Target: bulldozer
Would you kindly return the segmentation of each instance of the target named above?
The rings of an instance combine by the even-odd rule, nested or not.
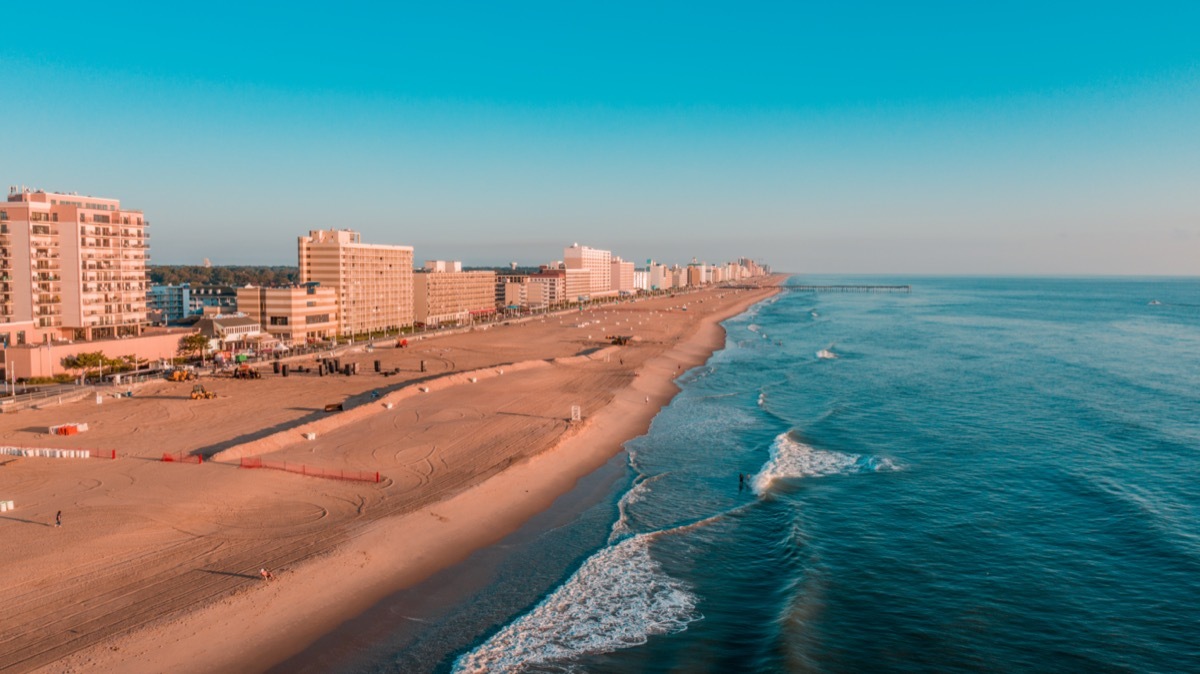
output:
[[[191,394],[191,399],[195,400],[204,399],[212,399],[216,397],[215,393],[207,390],[202,384],[194,384]]]
[[[184,369],[175,369],[169,373],[169,381],[176,382],[182,382],[196,379],[196,375],[192,371]]]

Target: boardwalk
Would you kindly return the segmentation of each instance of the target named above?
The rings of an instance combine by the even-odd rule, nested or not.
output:
[[[789,290],[808,292],[870,292],[911,293],[911,285],[793,285],[784,287]]]

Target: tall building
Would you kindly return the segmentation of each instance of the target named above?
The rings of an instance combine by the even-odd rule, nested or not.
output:
[[[298,238],[298,258],[301,283],[316,282],[335,291],[338,317],[338,333],[346,336],[363,335],[411,326],[414,321],[413,296],[413,250],[412,246],[364,244],[358,231],[332,230],[312,230],[309,235]]]
[[[633,261],[625,261],[618,257],[614,257],[611,262],[611,283],[610,290],[620,293],[633,293],[636,289],[634,279],[635,270]]]
[[[565,248],[563,262],[566,270],[587,270],[590,274],[588,291],[582,294],[594,297],[616,294],[612,291],[611,270],[611,260],[612,256],[610,251],[595,249],[575,243],[572,246]]]
[[[568,301],[566,290],[566,271],[542,266],[537,273],[530,275],[530,283],[543,283],[546,287],[545,294],[550,305],[556,305]]]
[[[0,208],[0,325],[0,332],[16,329],[26,342],[47,339],[87,340],[139,335],[147,321],[147,301],[148,222],[141,211],[121,208],[119,200],[13,188]]]
[[[594,275],[592,271],[587,269],[578,269],[566,268],[563,277],[564,284],[565,302],[582,302],[597,296],[592,291],[594,286],[592,282]]]
[[[245,287],[237,288],[237,305],[238,311],[255,320],[263,331],[287,345],[296,345],[327,340],[335,336],[338,328],[336,301],[336,295],[333,289],[321,287],[315,283],[302,286],[281,288]]]
[[[648,290],[666,290],[673,287],[673,281],[670,269],[665,264],[656,263],[652,260],[648,260],[647,264],[648,280]]]
[[[413,305],[415,322],[427,325],[436,325],[465,322],[494,314],[496,309],[496,273],[492,271],[461,271],[461,261],[426,261],[424,269],[413,275]]]

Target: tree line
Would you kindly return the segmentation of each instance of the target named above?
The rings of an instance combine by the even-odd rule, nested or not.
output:
[[[196,265],[152,265],[147,268],[148,279],[155,285],[176,285],[187,283],[192,285],[261,286],[286,286],[299,283],[299,268],[290,266],[216,266],[208,267]]]

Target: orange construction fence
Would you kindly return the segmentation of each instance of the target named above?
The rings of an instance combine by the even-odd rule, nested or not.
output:
[[[380,472],[355,471],[336,469],[327,469],[314,467],[301,464],[273,461],[268,461],[255,457],[243,457],[240,461],[240,468],[263,468],[291,472],[309,476],[325,478],[380,483],[381,477]]]
[[[161,460],[164,462],[168,462],[191,463],[199,464],[203,463],[203,457],[200,455],[193,455],[185,453],[181,451],[182,452],[168,453],[164,453]]]

